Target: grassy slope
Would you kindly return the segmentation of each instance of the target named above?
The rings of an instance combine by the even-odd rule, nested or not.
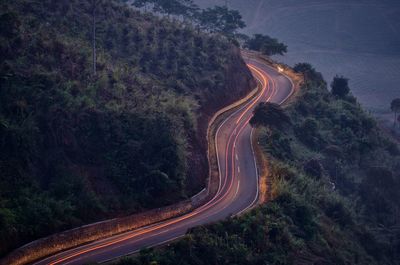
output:
[[[148,264],[331,264],[400,264],[399,217],[400,159],[399,146],[385,138],[381,133],[374,120],[361,109],[354,97],[349,96],[344,99],[337,99],[331,95],[319,74],[313,72],[313,80],[301,89],[298,100],[285,108],[292,121],[284,130],[270,130],[264,127],[260,128],[260,143],[270,161],[273,199],[242,217],[230,219],[210,226],[195,228],[182,240],[162,249],[143,251],[137,258],[121,260],[117,265]]]
[[[205,108],[210,112],[244,94],[251,84],[251,76],[235,47],[222,38],[198,33],[190,27],[133,11],[117,1],[102,1],[97,10],[98,73],[94,79],[91,72],[91,30],[90,1],[28,0],[5,0],[0,5],[0,128],[0,255],[27,241],[88,222],[168,204],[188,196],[187,183],[196,179],[198,185],[203,185],[205,176],[194,175],[186,169],[206,164],[204,141],[206,117]],[[231,77],[232,71],[241,71],[241,78]],[[229,88],[229,97],[224,96]]]

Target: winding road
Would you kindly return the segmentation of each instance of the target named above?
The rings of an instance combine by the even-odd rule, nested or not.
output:
[[[252,99],[240,107],[222,122],[219,126],[215,136],[215,141],[219,166],[220,180],[218,192],[209,202],[189,213],[166,221],[81,246],[77,248],[62,252],[35,263],[36,265],[49,264],[53,265],[60,264],[85,264],[91,262],[104,262],[122,256],[136,252],[143,248],[158,245],[182,236],[192,227],[217,221],[243,212],[255,204],[258,198],[258,173],[251,139],[253,130],[249,124],[253,109],[259,102],[269,101],[281,104],[293,93],[293,84],[291,80],[260,60],[247,58],[246,61],[250,69],[259,82],[261,91]]]

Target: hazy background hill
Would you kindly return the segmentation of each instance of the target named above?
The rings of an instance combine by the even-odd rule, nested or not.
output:
[[[342,74],[350,78],[350,82],[353,92],[367,109],[379,113],[388,112],[391,99],[400,95],[399,83],[400,79],[400,1],[396,0],[299,0],[227,0],[229,7],[240,10],[248,26],[244,31],[249,34],[258,33],[265,33],[277,38],[286,43],[289,47],[288,55],[276,58],[290,65],[305,61],[309,62],[322,72],[326,80],[331,80],[335,74]],[[226,0],[197,0],[198,4],[202,6],[220,5],[225,4]]]

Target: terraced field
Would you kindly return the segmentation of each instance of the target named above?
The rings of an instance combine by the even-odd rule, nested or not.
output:
[[[283,57],[275,58],[290,65],[300,62],[309,62],[322,72],[327,80],[331,80],[335,74],[342,74],[349,77],[353,92],[364,106],[377,114],[388,113],[390,101],[395,97],[400,97],[400,0],[262,0],[230,0],[228,2],[231,8],[240,9],[248,25],[246,33],[252,33],[261,32],[278,38],[289,46],[289,53]],[[198,0],[200,5],[224,4],[226,0]]]

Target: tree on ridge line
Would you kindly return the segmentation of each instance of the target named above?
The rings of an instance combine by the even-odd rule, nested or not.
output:
[[[391,105],[391,109],[394,113],[394,120],[393,127],[397,126],[396,125],[396,121],[400,123],[400,121],[398,121],[400,116],[398,118],[398,114],[400,111],[400,98],[396,98],[392,100]]]

